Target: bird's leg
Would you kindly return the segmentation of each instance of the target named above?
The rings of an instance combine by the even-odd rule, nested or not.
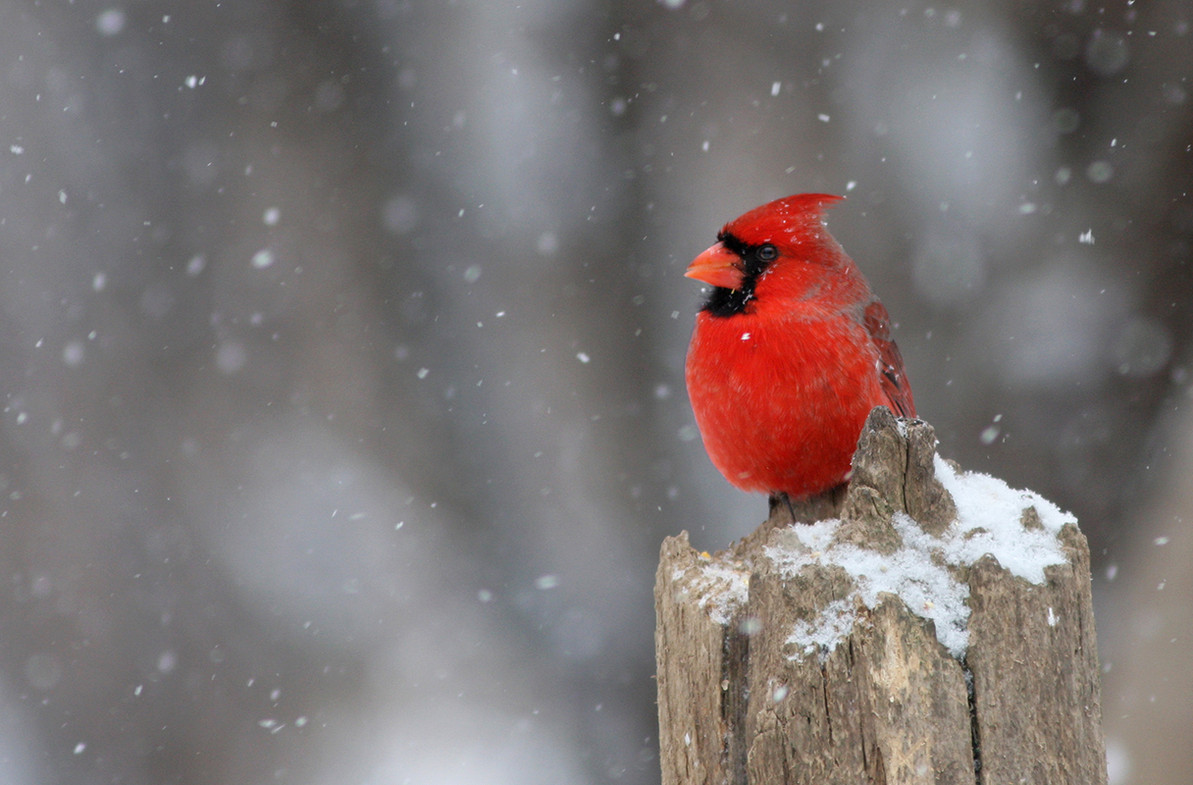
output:
[[[782,507],[787,511],[790,523],[810,523],[839,516],[843,505],[849,485],[847,481],[816,495],[794,501],[786,492],[775,492],[769,497],[770,521],[774,525],[786,525],[775,518]]]
[[[792,524],[797,523],[797,517],[793,503],[790,497],[787,493],[781,494],[791,516]]]
[[[789,495],[785,492],[779,492],[771,496],[771,508],[772,512],[779,504],[785,505],[790,515],[791,523],[797,523],[798,521],[794,505]]]

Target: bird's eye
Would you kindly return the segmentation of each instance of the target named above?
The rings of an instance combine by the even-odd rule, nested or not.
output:
[[[765,244],[758,248],[757,253],[757,257],[760,261],[767,262],[773,261],[779,255],[776,247],[770,244]]]

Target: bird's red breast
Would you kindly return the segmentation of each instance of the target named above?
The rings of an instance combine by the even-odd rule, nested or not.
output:
[[[712,462],[731,483],[744,490],[783,493],[796,500],[831,489],[848,480],[852,455],[866,417],[874,406],[885,405],[900,416],[915,416],[914,402],[898,348],[891,336],[889,316],[854,263],[823,227],[822,212],[841,198],[817,193],[790,196],[756,208],[725,225],[714,245],[695,258],[685,274],[713,286],[697,318],[687,357],[686,381],[697,424]]]

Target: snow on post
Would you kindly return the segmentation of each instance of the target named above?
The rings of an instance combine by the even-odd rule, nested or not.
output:
[[[1073,517],[1033,492],[1012,490],[997,478],[961,471],[936,455],[934,431],[923,421],[897,420],[882,406],[872,412],[861,436],[848,491],[797,505],[795,525],[786,504],[774,505],[767,524],[732,548],[711,556],[693,551],[686,532],[664,541],[656,581],[658,696],[663,784],[926,783],[1056,783],[1105,784],[1106,774],[1087,544]]]

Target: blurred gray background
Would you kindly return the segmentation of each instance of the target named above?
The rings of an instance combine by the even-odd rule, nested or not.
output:
[[[1042,493],[1079,516],[1092,545],[1113,783],[1185,783],[1193,763],[1193,537],[1193,427],[1190,374],[1193,327],[1193,10],[1187,2],[1019,2],[422,0],[120,2],[4,0],[0,4],[0,579],[0,781],[7,783],[481,783],[657,783],[651,588],[660,539],[688,528],[699,548],[720,549],[765,517],[765,499],[732,490],[704,457],[685,396],[681,367],[700,288],[681,273],[725,221],[766,200],[805,190],[848,195],[828,222],[891,310],[921,415],[936,426],[944,456]]]

